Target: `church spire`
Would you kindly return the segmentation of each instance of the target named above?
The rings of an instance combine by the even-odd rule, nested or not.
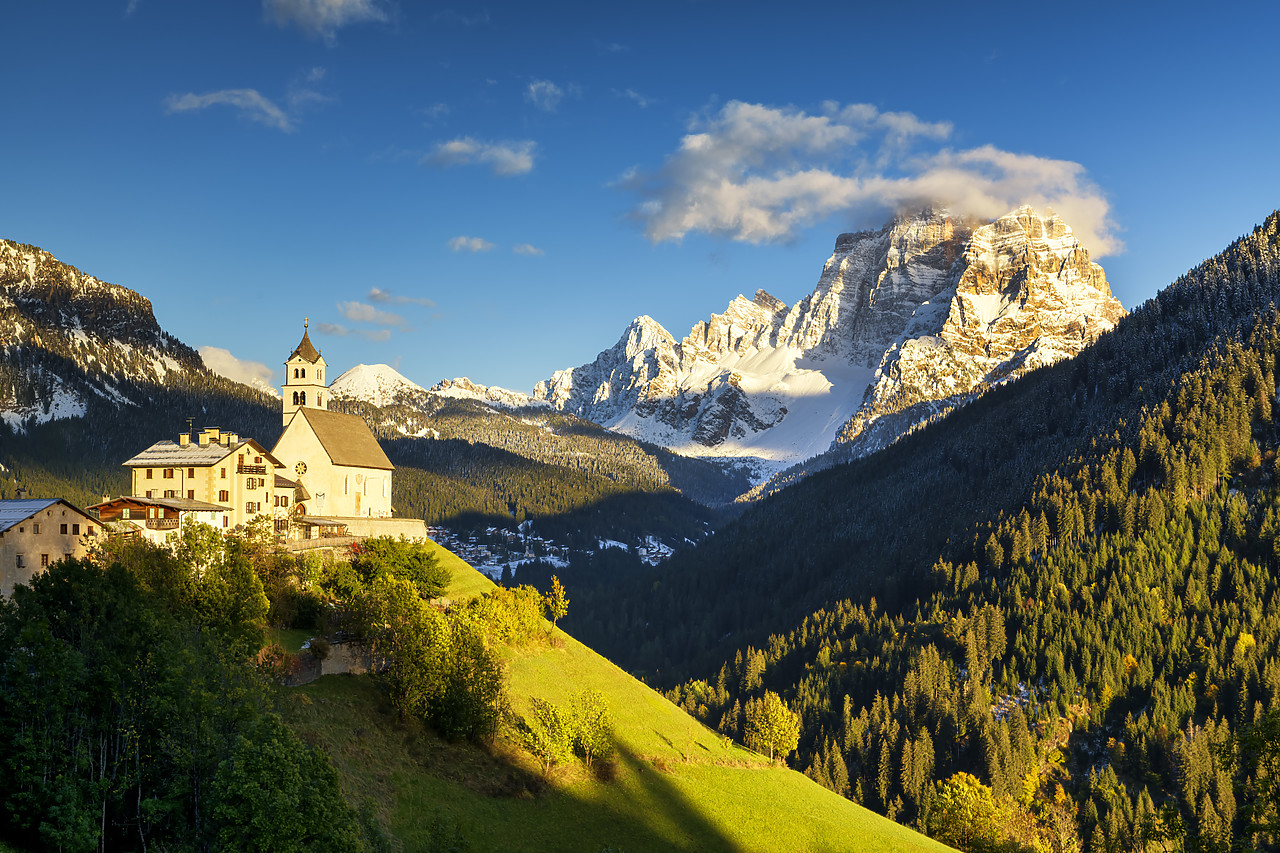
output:
[[[304,319],[304,334],[299,344],[289,357],[289,360],[299,356],[308,362],[314,364],[320,359],[320,353],[314,346],[310,340],[308,331],[309,319]]]
[[[309,339],[309,319],[304,319],[304,334],[299,344],[285,362],[285,379],[282,398],[283,420],[286,426],[299,408],[327,409],[328,390],[324,380],[325,361]]]

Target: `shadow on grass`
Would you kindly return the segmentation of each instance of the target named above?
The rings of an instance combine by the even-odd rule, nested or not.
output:
[[[612,759],[622,770],[616,774],[619,781],[595,785],[596,796],[575,797],[585,808],[609,810],[614,816],[621,837],[602,839],[600,846],[583,847],[596,853],[606,847],[634,853],[651,850],[698,851],[736,851],[740,849],[680,790],[661,759],[648,760],[631,751],[615,739]]]

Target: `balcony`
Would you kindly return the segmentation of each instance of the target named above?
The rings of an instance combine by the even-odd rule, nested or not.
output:
[[[148,518],[146,521],[146,528],[154,530],[170,530],[179,528],[179,518]]]
[[[265,475],[267,472],[265,465],[249,465],[241,464],[237,466],[237,473],[240,474],[261,475]]]

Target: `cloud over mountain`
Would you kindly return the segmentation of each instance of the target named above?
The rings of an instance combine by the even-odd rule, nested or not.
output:
[[[655,171],[631,170],[619,183],[640,198],[632,213],[651,241],[679,240],[694,230],[749,243],[784,242],[806,227],[836,215],[854,226],[867,226],[900,209],[940,202],[961,213],[993,218],[1023,203],[1056,210],[1072,223],[1078,236],[1096,257],[1121,249],[1109,216],[1109,203],[1078,163],[1004,151],[990,145],[964,150],[942,147],[954,130],[949,122],[928,122],[906,112],[883,112],[870,105],[825,103],[819,113],[731,101],[716,114],[693,119],[677,150]]]

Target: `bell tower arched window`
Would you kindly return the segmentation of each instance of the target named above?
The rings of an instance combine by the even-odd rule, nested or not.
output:
[[[296,406],[299,402],[298,397],[299,397],[298,392],[294,391],[292,397],[292,404]]]
[[[305,391],[301,391],[299,397],[299,404],[305,407],[306,403],[306,395]]]

